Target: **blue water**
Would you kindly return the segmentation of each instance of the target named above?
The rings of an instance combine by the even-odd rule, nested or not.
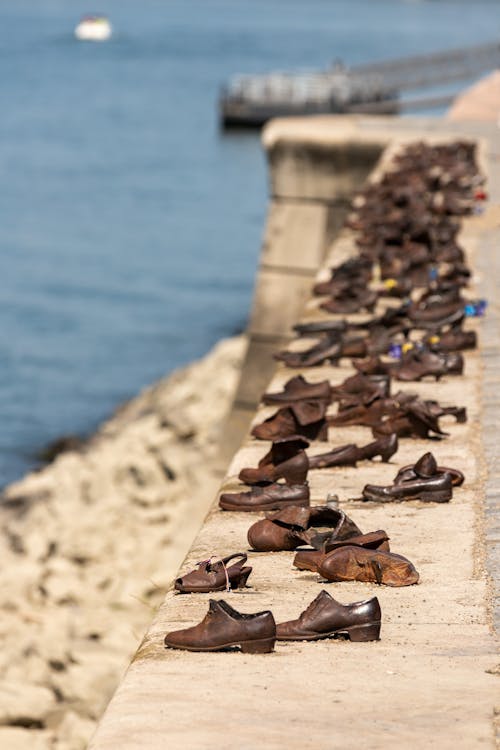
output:
[[[407,2],[391,0],[100,0],[98,9],[66,0],[4,0],[0,5],[0,96],[0,159],[2,190],[0,225],[1,271],[0,298],[0,485],[19,476],[33,464],[33,451],[64,432],[89,433],[114,407],[150,381],[206,352],[217,339],[244,326],[250,302],[266,204],[266,170],[257,134],[222,135],[218,129],[216,102],[219,87],[232,73],[327,66],[335,57],[353,63],[492,40],[500,31],[499,0],[472,2]],[[116,32],[112,40],[102,45],[74,41],[72,31],[81,14],[97,10],[110,16]]]

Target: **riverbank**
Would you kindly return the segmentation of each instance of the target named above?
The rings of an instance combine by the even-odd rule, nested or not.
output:
[[[203,359],[163,379],[120,408],[80,452],[62,453],[52,464],[5,489],[1,499],[2,533],[0,537],[0,630],[3,646],[0,662],[0,746],[12,750],[83,750],[101,715],[205,515],[221,477],[217,457],[222,426],[233,397],[245,348],[244,336],[221,341]]]

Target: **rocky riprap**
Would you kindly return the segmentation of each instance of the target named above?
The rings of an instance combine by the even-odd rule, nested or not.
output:
[[[150,387],[118,411],[81,450],[63,453],[50,465],[6,488],[1,498],[0,634],[3,646],[0,658],[0,747],[12,750],[79,750],[85,748],[95,726],[191,542],[221,479],[217,466],[217,448],[224,419],[232,399],[245,346],[243,337],[222,341],[205,358]]]

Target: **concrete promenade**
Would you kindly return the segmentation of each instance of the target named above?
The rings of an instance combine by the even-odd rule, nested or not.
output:
[[[465,353],[465,375],[401,386],[447,405],[467,406],[468,422],[462,425],[443,417],[441,424],[451,435],[442,441],[401,440],[399,450],[389,464],[362,462],[357,468],[310,470],[311,504],[323,504],[329,492],[338,494],[341,506],[364,532],[385,528],[393,551],[409,557],[421,575],[419,585],[399,589],[360,583],[324,584],[329,593],[344,604],[377,595],[383,608],[381,641],[362,644],[339,640],[277,644],[273,654],[193,653],[163,649],[165,632],[200,622],[206,612],[209,598],[226,598],[236,609],[248,613],[271,608],[278,622],[296,617],[322,589],[315,574],[292,569],[293,553],[249,553],[250,588],[228,594],[179,596],[170,589],[99,726],[90,750],[236,749],[240,750],[296,748],[332,749],[432,748],[459,750],[495,747],[495,705],[499,697],[499,674],[494,622],[500,622],[498,605],[500,472],[497,425],[500,421],[500,178],[500,131],[494,126],[415,120],[328,117],[309,120],[275,121],[263,136],[271,164],[272,211],[287,198],[286,214],[277,237],[300,223],[292,204],[301,212],[308,203],[318,209],[301,236],[303,257],[315,257],[318,278],[326,278],[328,267],[355,253],[353,235],[337,222],[339,206],[382,156],[379,169],[401,143],[418,140],[441,141],[464,136],[478,141],[490,199],[484,214],[465,219],[460,239],[475,275],[469,295],[488,297],[487,319],[470,321],[466,326],[478,330],[480,349]],[[431,449],[440,464],[459,467],[467,478],[449,504],[438,505],[413,502],[386,506],[357,502],[364,483],[389,484],[400,467],[412,462]],[[293,300],[286,310],[286,273],[274,264],[273,294],[264,292],[270,277],[257,286],[253,317],[254,330],[265,301],[266,315],[273,315],[273,297],[278,302],[278,325],[252,341],[266,344],[248,366],[271,377],[270,344],[285,341],[291,321],[318,319],[318,299],[306,299],[313,275],[311,269],[300,275],[300,317]],[[181,569],[182,574],[206,557],[247,550],[246,531],[259,514],[221,512],[217,507],[218,493]],[[227,429],[234,449],[248,419],[260,423],[274,409],[254,406],[257,396],[247,367],[234,420]],[[235,490],[240,468],[256,465],[268,445],[245,436],[230,464],[221,491]],[[330,428],[329,443],[313,444],[309,453],[321,453],[342,443],[368,443],[372,432],[366,427]],[[329,378],[336,385],[353,372],[349,362],[343,359],[340,367],[324,366],[303,371],[309,381]],[[277,391],[297,371],[278,366],[268,388]],[[335,172],[344,175],[341,201]],[[266,254],[273,256],[268,223]],[[360,159],[355,178],[347,165]],[[307,348],[311,342],[304,340],[293,345]]]

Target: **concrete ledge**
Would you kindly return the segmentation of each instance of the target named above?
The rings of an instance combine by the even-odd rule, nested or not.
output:
[[[336,641],[279,644],[273,654],[251,656],[240,653],[190,653],[163,649],[164,632],[196,623],[205,615],[210,595],[179,596],[170,590],[107,711],[90,746],[91,750],[130,750],[175,747],[226,750],[333,748],[381,750],[396,748],[467,750],[476,747],[494,747],[493,727],[497,653],[492,632],[492,580],[485,565],[495,565],[498,534],[498,467],[494,460],[500,402],[497,395],[498,321],[496,286],[500,277],[497,258],[490,260],[500,241],[498,214],[467,219],[461,239],[473,268],[482,269],[481,291],[491,293],[492,303],[483,329],[477,320],[469,324],[479,330],[485,350],[467,353],[464,377],[448,377],[437,383],[411,383],[406,389],[444,403],[466,406],[469,418],[466,424],[443,423],[451,436],[442,441],[403,440],[392,464],[366,463],[356,469],[320,469],[309,474],[313,504],[323,503],[328,493],[338,493],[342,507],[364,531],[384,527],[390,536],[392,549],[409,557],[422,575],[419,586],[395,589],[360,583],[327,584],[329,592],[343,603],[378,595],[383,613],[382,641],[364,644]],[[248,555],[254,570],[247,589],[224,595],[239,611],[250,612],[271,608],[278,622],[297,616],[322,588],[314,575],[291,569],[291,554],[285,552]],[[401,465],[411,462],[431,447],[441,464],[461,467],[468,479],[449,504],[429,505],[413,502],[390,507],[353,501],[365,483],[388,484]],[[217,498],[180,571],[184,573],[201,559],[247,549],[246,531],[259,515],[218,511]],[[222,489],[235,488],[240,468],[255,465],[268,445],[246,438],[230,464]],[[341,427],[330,430],[329,443],[312,444],[311,454],[348,442],[365,443],[371,436],[365,427]],[[491,205],[500,206],[500,192],[492,167],[498,147],[498,131],[484,134],[483,157],[490,177]],[[347,361],[339,365],[306,369],[308,380],[340,382],[353,371]],[[353,251],[353,237],[345,231],[329,250],[321,276],[330,264]],[[277,391],[295,371],[277,367],[270,388]],[[402,125],[402,136],[393,123],[388,147],[409,140],[407,123]],[[416,129],[413,123],[413,138],[433,137],[437,127]],[[317,301],[309,300],[301,319],[316,317]],[[248,402],[240,401],[239,416],[250,416],[251,388]],[[261,406],[253,419],[260,422],[270,411]],[[479,137],[477,132],[463,127],[458,132],[471,138]],[[258,343],[266,348],[277,344],[269,339]],[[258,365],[254,377],[263,391]],[[444,129],[436,137],[449,138]]]

